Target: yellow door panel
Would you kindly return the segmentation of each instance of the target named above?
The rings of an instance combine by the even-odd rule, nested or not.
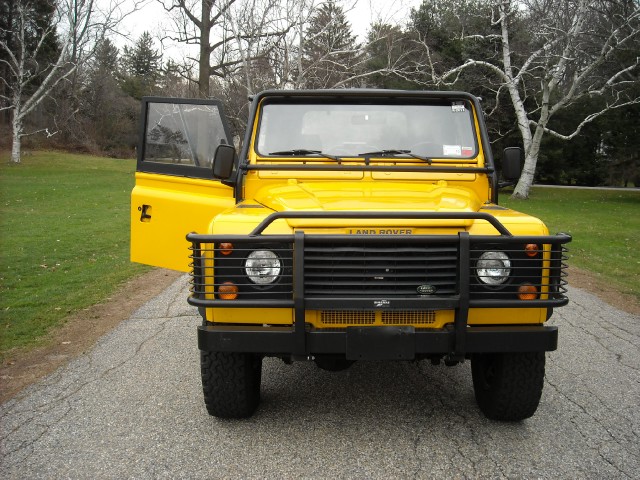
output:
[[[190,232],[207,233],[211,221],[215,215],[234,205],[233,189],[215,181],[138,172],[136,176],[136,185],[132,193],[131,202],[131,261],[185,272],[189,270],[189,244],[184,237]]]

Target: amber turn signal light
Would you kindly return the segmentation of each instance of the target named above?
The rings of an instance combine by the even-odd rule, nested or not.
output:
[[[237,298],[238,294],[238,289],[237,285],[236,285],[231,282],[225,282],[218,287],[218,295],[220,299],[225,300],[233,300]]]
[[[229,255],[233,252],[233,248],[234,248],[232,243],[221,243],[220,242],[218,251],[223,255]]]
[[[539,252],[539,246],[535,244],[527,244],[525,247],[525,252],[527,256],[532,257],[536,257]]]
[[[518,287],[518,296],[520,300],[534,300],[538,297],[538,292],[536,287],[532,285],[525,284]]]

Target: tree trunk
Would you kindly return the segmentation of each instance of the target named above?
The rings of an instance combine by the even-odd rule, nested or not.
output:
[[[538,126],[531,141],[529,149],[525,149],[525,161],[522,173],[512,195],[512,198],[521,199],[528,199],[531,186],[533,185],[537,162],[539,156],[541,143],[543,138],[544,128]]]
[[[506,84],[517,119],[517,124],[522,138],[525,151],[525,164],[522,173],[512,196],[515,198],[520,198],[524,199],[528,198],[529,190],[533,182],[533,177],[539,149],[539,141],[536,145],[536,137],[532,135],[527,112],[524,102],[518,88],[518,80],[514,78],[512,65],[510,39],[508,20],[511,8],[511,2],[508,0],[502,0],[499,6],[501,18],[502,52],[502,58],[506,80]]]
[[[21,121],[15,118],[16,116],[14,111],[14,119],[12,123],[12,143],[11,162],[17,164],[21,163],[21,143],[22,131],[23,127]]]
[[[525,157],[525,164],[522,173],[514,190],[511,198],[520,199],[528,199],[530,190],[534,179],[535,167],[537,163],[537,153],[535,157],[530,154]]]
[[[543,84],[542,99],[539,118],[528,148],[527,143],[525,138],[525,162],[523,171],[514,191],[512,197],[519,199],[528,199],[531,186],[533,185],[539,153],[546,126],[551,116],[550,109],[550,100],[552,92],[555,88],[555,81],[553,80],[547,84]]]
[[[209,81],[210,83],[211,69],[210,60],[211,52],[210,48],[211,14],[213,4],[212,0],[202,0],[201,5],[202,11],[200,23],[200,43],[198,85],[200,98],[209,98],[210,94]]]
[[[209,65],[209,54],[207,48],[201,48],[199,64],[199,75],[198,79],[199,97],[202,98],[209,98],[210,93],[209,84],[210,77],[209,74],[210,70]]]

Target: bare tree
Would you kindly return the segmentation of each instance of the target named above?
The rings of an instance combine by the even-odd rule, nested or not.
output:
[[[188,59],[198,64],[198,80],[199,96],[207,98],[210,94],[210,81],[212,77],[222,79],[227,78],[252,59],[256,59],[263,55],[266,47],[274,44],[274,39],[284,36],[294,23],[284,21],[289,17],[281,13],[297,0],[291,0],[284,2],[276,0],[158,0],[171,15],[173,29],[164,37],[169,40],[198,46],[198,57]],[[249,70],[245,69],[246,74],[250,74]]]
[[[280,86],[286,81],[281,72],[286,70],[286,64],[290,59],[281,53],[282,46],[286,43],[285,38],[294,28],[298,20],[297,13],[299,4],[303,4],[303,0],[276,1],[272,0],[237,0],[236,4],[228,10],[226,19],[227,25],[235,40],[236,52],[241,60],[240,76],[233,76],[227,80],[237,83],[242,82],[247,95],[255,93],[256,89],[273,88]],[[279,67],[279,62],[285,62],[285,69]]]
[[[158,0],[171,16],[173,23],[173,30],[168,32],[165,38],[171,41],[183,42],[188,45],[197,45],[199,50],[197,58],[189,58],[198,64],[198,84],[199,96],[206,98],[209,96],[209,82],[212,75],[223,77],[225,68],[232,65],[236,65],[238,61],[228,64],[224,61],[217,65],[212,65],[210,60],[212,52],[226,49],[228,42],[234,40],[226,35],[216,38],[212,33],[222,25],[225,13],[236,0]],[[212,42],[213,37],[217,39]]]
[[[56,9],[53,20],[46,28],[36,32],[30,31],[30,17],[33,13],[30,0],[17,0],[14,5],[16,10],[13,22],[0,32],[0,50],[4,53],[0,59],[9,73],[8,77],[0,79],[4,86],[0,110],[7,110],[11,111],[12,133],[12,145],[11,162],[20,163],[21,157],[21,142],[25,134],[25,119],[51,92],[58,84],[72,75],[80,64],[90,57],[100,39],[113,29],[124,16],[121,9],[124,0],[114,0],[106,11],[100,11],[93,0],[59,0],[56,5]],[[39,60],[41,50],[53,33],[57,36],[59,49],[57,57],[43,64]]]
[[[238,64],[226,68],[227,74],[222,77],[215,76],[211,84],[210,94],[224,100],[227,116],[232,127],[232,131],[239,136],[246,126],[248,102],[249,96],[260,90],[282,88],[288,85],[291,68],[289,50],[291,37],[295,36],[295,26],[297,22],[299,7],[305,0],[274,1],[270,0],[237,0],[235,4],[227,10],[223,25],[228,31],[233,41],[229,43],[226,53],[228,60],[234,56],[239,60]],[[213,64],[219,63],[219,52],[213,52]]]
[[[488,35],[466,33],[466,39],[496,42],[497,59],[484,59],[470,58],[464,63],[441,74],[437,80],[444,84],[453,84],[469,68],[482,68],[498,81],[497,96],[507,92],[517,118],[517,124],[525,149],[525,162],[523,172],[513,194],[517,198],[527,198],[533,181],[542,139],[546,133],[566,141],[577,136],[585,125],[612,109],[640,103],[640,99],[631,87],[637,83],[640,63],[640,5],[634,0],[493,0],[492,25],[496,32]],[[596,108],[577,121],[570,131],[562,133],[550,127],[551,118],[562,110],[571,107],[586,99],[597,99]]]

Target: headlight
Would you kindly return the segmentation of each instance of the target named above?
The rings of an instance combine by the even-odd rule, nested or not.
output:
[[[274,252],[267,250],[256,250],[249,254],[245,262],[245,271],[248,277],[253,283],[263,285],[270,284],[276,281],[281,271],[281,263],[279,258]]]
[[[504,252],[494,251],[489,251],[483,253],[479,258],[476,265],[477,276],[482,282],[488,285],[500,285],[506,282],[511,272],[511,263],[509,258]]]

